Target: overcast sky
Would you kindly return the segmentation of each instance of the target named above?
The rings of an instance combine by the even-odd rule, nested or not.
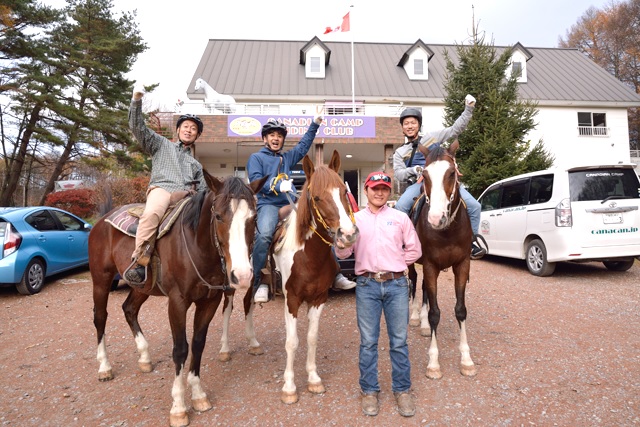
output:
[[[413,43],[419,38],[427,44],[449,44],[466,42],[471,34],[474,20],[487,41],[492,41],[499,46],[508,46],[520,42],[526,47],[557,47],[559,36],[565,36],[567,31],[589,7],[604,8],[612,0],[390,0],[325,0],[321,2],[301,0],[182,0],[171,2],[161,2],[146,0],[112,0],[114,11],[136,11],[142,37],[149,47],[138,58],[129,77],[143,84],[161,83],[153,95],[154,103],[171,108],[179,99],[188,101],[186,91],[209,39],[308,40],[318,35],[322,41],[357,41]],[[325,28],[340,25],[343,16],[351,10],[351,32],[322,35]],[[65,6],[64,0],[43,0],[48,4],[58,7]]]

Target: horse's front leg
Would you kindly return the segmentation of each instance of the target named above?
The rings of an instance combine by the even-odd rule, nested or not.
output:
[[[286,365],[283,377],[284,379],[284,384],[282,389],[281,398],[282,402],[288,404],[296,403],[298,401],[298,397],[294,380],[294,367],[295,353],[298,347],[297,324],[297,318],[289,312],[286,295],[285,293],[285,300],[284,309],[286,333],[286,338],[285,347],[287,356]]]
[[[429,324],[431,329],[431,338],[428,353],[429,360],[428,362],[426,376],[432,379],[438,379],[442,377],[439,362],[439,353],[437,341],[437,329],[440,318],[440,310],[437,303],[437,282],[439,270],[435,267],[425,264],[423,268],[423,293],[427,294],[428,306],[429,306],[428,315]]]
[[[192,390],[192,405],[195,410],[201,412],[210,410],[212,406],[201,384],[200,373],[202,354],[205,347],[208,328],[222,297],[222,292],[219,292],[211,298],[202,299],[196,302],[196,310],[194,316],[191,361],[187,380]]]
[[[229,323],[231,315],[233,309],[233,305],[234,293],[232,292],[230,293],[225,293],[224,299],[223,312],[223,318],[222,325],[223,327],[221,339],[221,348],[218,355],[218,359],[223,362],[231,361],[231,355],[229,345],[229,340],[228,336],[229,328]]]
[[[100,277],[92,270],[94,309],[94,325],[96,329],[97,342],[98,344],[96,357],[99,363],[99,368],[98,377],[99,381],[108,381],[113,379],[113,371],[108,359],[107,352],[105,329],[108,315],[107,308],[110,289],[109,281],[109,277]]]
[[[322,381],[317,372],[317,366],[316,362],[319,322],[324,305],[325,304],[321,304],[316,307],[310,307],[308,314],[308,319],[307,350],[307,360],[306,367],[308,375],[308,389],[311,393],[320,394],[325,392],[325,388],[322,383]]]
[[[417,275],[416,268],[418,268],[414,263],[408,267],[408,277],[410,281],[411,286],[410,291],[410,318],[409,325],[413,327],[420,325],[420,300],[416,298],[418,285],[417,282]]]
[[[253,289],[251,286],[245,295],[243,302],[244,303],[245,321],[245,335],[249,345],[249,354],[254,355],[262,355],[264,352],[260,344],[257,340],[253,320],[253,313],[255,308],[255,304],[253,301]]]
[[[183,427],[189,425],[189,419],[185,402],[185,391],[186,387],[184,371],[189,348],[186,336],[186,316],[189,303],[180,299],[173,300],[170,295],[169,306],[169,318],[173,339],[173,358],[175,369],[175,375],[171,393],[173,400],[170,412],[170,427]]]
[[[122,308],[127,322],[133,334],[137,349],[139,354],[138,365],[141,372],[149,373],[153,370],[150,354],[148,348],[148,343],[138,322],[138,317],[140,308],[149,297],[149,295],[138,292],[132,289],[123,304]]]
[[[459,266],[454,266],[453,270],[455,277],[455,292],[456,296],[455,315],[460,328],[460,338],[459,349],[461,354],[460,369],[461,374],[465,376],[475,376],[477,372],[476,368],[470,356],[470,348],[467,341],[466,326],[467,311],[465,301],[466,284],[469,278],[470,260],[468,259]]]

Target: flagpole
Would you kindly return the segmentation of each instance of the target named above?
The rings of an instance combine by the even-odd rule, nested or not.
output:
[[[354,62],[354,32],[355,31],[351,30],[351,73],[352,97],[352,111],[354,115],[356,113],[355,96],[355,85]],[[350,19],[350,27],[352,26],[352,22],[353,14],[351,14]],[[352,4],[350,7],[352,13],[354,7]]]

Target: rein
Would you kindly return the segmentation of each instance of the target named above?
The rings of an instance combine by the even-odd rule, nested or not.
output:
[[[314,220],[318,221],[323,226],[329,237],[335,240],[335,234],[328,225],[316,205],[313,197],[311,197],[311,184],[309,184],[307,188],[307,198],[310,205],[314,213],[315,211]],[[320,234],[315,226],[310,225],[311,230],[326,244],[331,247],[333,247],[334,243],[328,241]],[[353,224],[355,225],[355,218],[350,204],[348,202],[349,208],[349,216]]]
[[[214,220],[214,208],[212,203],[211,211],[210,230],[213,228],[213,232],[210,231],[210,239],[218,251],[220,257],[222,269],[224,276],[224,281],[223,285],[213,285],[211,284],[203,278],[193,260],[188,247],[184,230],[184,222],[182,221],[184,213],[184,209],[181,215],[181,233],[186,252],[193,268],[195,270],[198,277],[206,287],[212,290],[221,290],[226,291],[231,289],[228,279],[223,251],[221,250],[216,231],[216,224]]]

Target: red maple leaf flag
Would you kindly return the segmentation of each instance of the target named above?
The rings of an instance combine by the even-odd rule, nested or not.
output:
[[[333,32],[348,32],[350,29],[350,24],[349,13],[347,13],[343,18],[342,23],[340,26],[334,27],[326,27],[324,33],[322,34],[327,34]]]

